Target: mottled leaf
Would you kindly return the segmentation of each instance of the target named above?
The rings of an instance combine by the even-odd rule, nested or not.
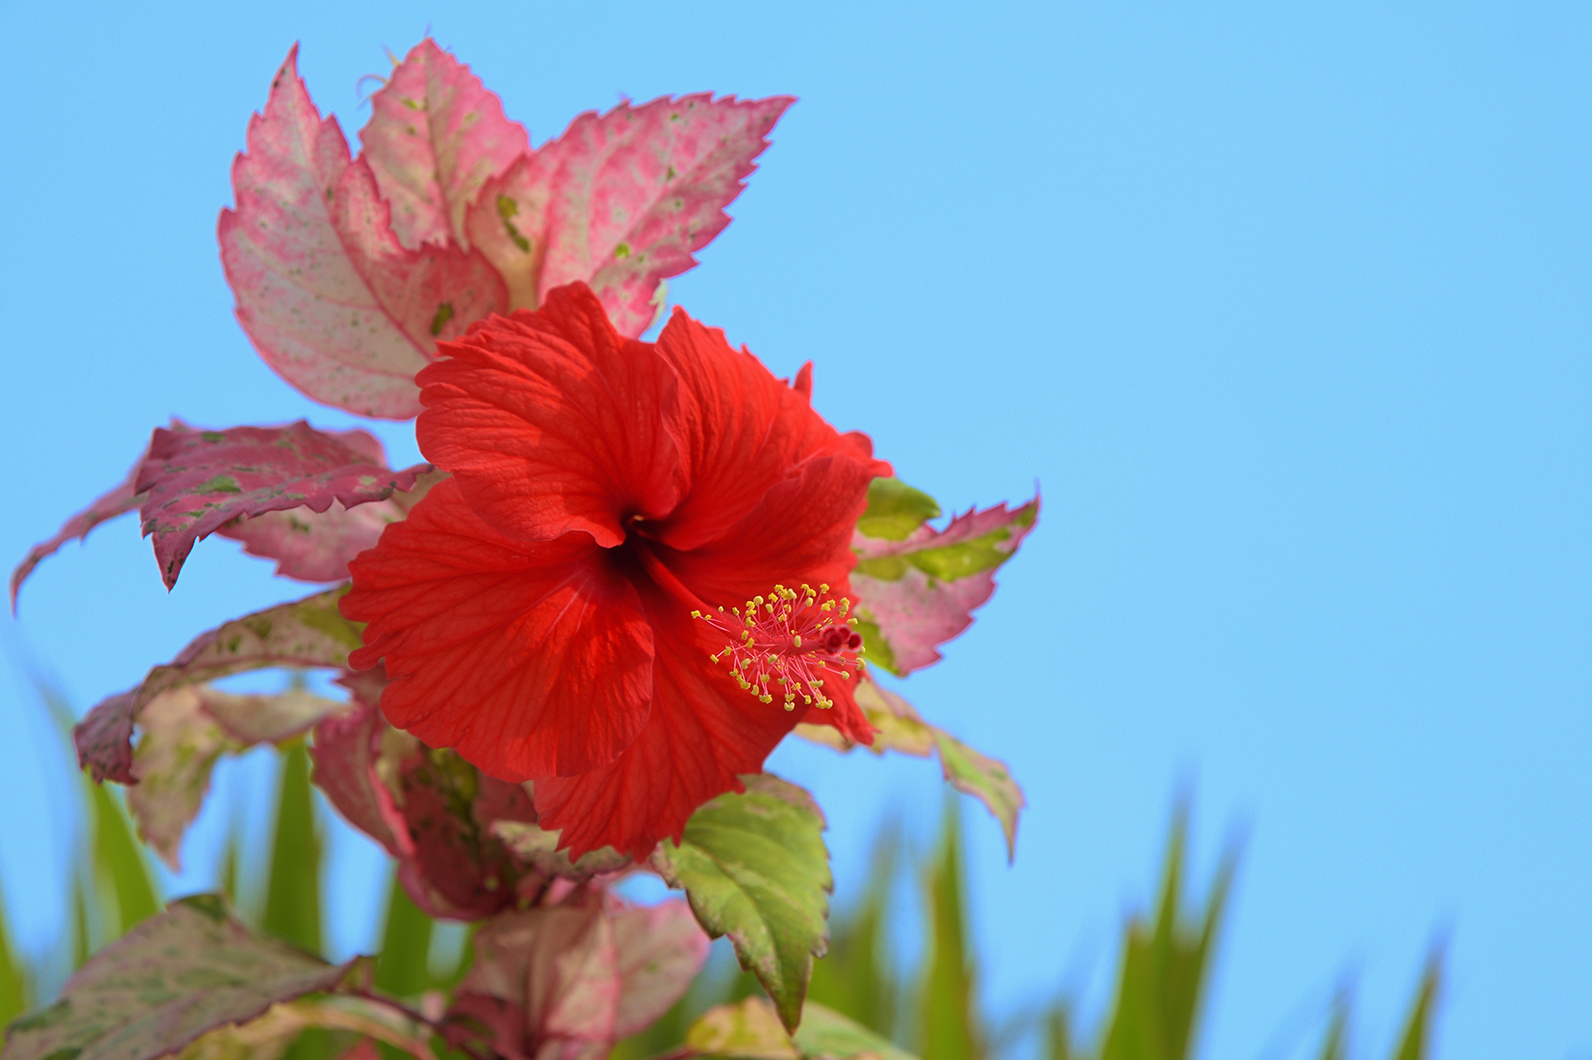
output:
[[[772,1006],[763,997],[748,997],[737,1003],[717,1006],[705,1013],[687,1031],[685,1044],[691,1055],[709,1057],[731,1057],[743,1060],[803,1060]]]
[[[311,582],[330,582],[348,579],[348,563],[361,552],[374,546],[387,525],[407,517],[407,513],[436,483],[447,477],[445,472],[433,470],[418,474],[411,489],[398,491],[385,500],[360,504],[349,509],[336,500],[322,513],[304,507],[266,513],[230,522],[217,531],[221,536],[240,541],[249,554],[277,561],[276,575]]]
[[[20,587],[38,563],[55,552],[68,540],[85,538],[89,532],[102,523],[137,508],[141,501],[135,485],[143,462],[141,457],[123,482],[96,499],[85,509],[68,520],[52,538],[35,546],[14,570],[10,579],[10,601],[14,615]]]
[[[868,662],[902,676],[941,659],[936,646],[960,634],[972,621],[970,612],[987,601],[995,589],[994,571],[1010,557],[1036,522],[1039,504],[1038,498],[1010,512],[1004,504],[956,516],[942,532],[924,524],[932,500],[908,487],[877,487],[870,489],[870,506],[861,519],[852,545],[859,558],[850,580],[858,602],[855,611],[865,641]],[[862,527],[885,531],[887,536],[870,536]]]
[[[491,1043],[500,1055],[534,1056],[550,1046],[610,1046],[616,1039],[614,1031],[622,981],[613,930],[599,903],[583,906],[560,906],[502,913],[482,926],[474,936],[475,962],[459,987],[452,1015],[475,1018],[492,1029]]]
[[[740,192],[777,119],[793,101],[789,96],[747,101],[703,93],[674,99],[660,98],[637,108],[625,103],[601,116],[592,111],[577,117],[561,137],[546,144],[485,187],[466,217],[471,245],[481,249],[503,275],[514,307],[535,307],[550,289],[578,280],[587,282],[599,296],[618,330],[638,336],[655,318],[654,293],[659,281],[695,266],[693,255],[730,222],[724,209]]]
[[[381,1041],[416,1057],[430,1057],[428,1027],[388,1004],[372,998],[336,995],[273,1005],[264,1015],[242,1024],[228,1026],[210,1032],[191,1043],[178,1054],[178,1060],[272,1060],[285,1054],[290,1045],[306,1031],[314,1029],[350,1031],[362,1036],[358,1044],[341,1055],[341,1060],[381,1060],[371,1040]]]
[[[581,879],[618,870],[630,864],[631,858],[608,847],[589,852],[573,862],[569,859],[567,850],[557,850],[561,832],[541,829],[537,824],[510,820],[493,820],[489,829],[519,860],[550,876],[560,876],[573,879]]]
[[[615,940],[621,988],[614,1029],[617,1038],[642,1032],[671,1008],[685,993],[705,962],[710,943],[685,902],[669,901],[653,906],[625,907],[609,914]]]
[[[352,711],[329,718],[316,725],[311,753],[314,764],[313,781],[345,819],[378,842],[395,858],[409,858],[414,854],[414,846],[395,798],[377,772],[385,740],[392,731],[373,702],[363,701]],[[413,741],[405,733],[397,735],[412,747]]]
[[[864,1057],[880,1060],[916,1060],[912,1055],[898,1048],[884,1037],[826,1006],[809,1001],[804,1007],[801,1027],[794,1033],[794,1043],[807,1060],[859,1060]]]
[[[196,638],[169,664],[154,667],[138,687],[103,700],[73,730],[80,766],[90,769],[95,779],[132,783],[131,730],[145,704],[172,688],[211,681],[230,674],[271,667],[343,667],[349,652],[361,644],[360,628],[342,617],[336,605],[346,586],[230,621]]]
[[[140,835],[175,873],[180,871],[179,849],[182,836],[201,808],[215,762],[222,754],[235,754],[264,742],[279,742],[301,734],[322,719],[348,709],[348,705],[300,690],[274,695],[231,695],[203,685],[174,688],[146,703],[137,717],[142,734],[133,755],[134,786],[129,788],[128,802]]]
[[[464,215],[486,181],[501,174],[530,148],[524,127],[505,118],[500,100],[464,65],[427,38],[412,48],[381,89],[370,97],[371,118],[360,134],[362,157],[367,160],[379,187],[380,198],[392,205],[391,227],[404,248],[417,249],[423,244],[454,241],[465,246]]]
[[[300,421],[283,428],[236,427],[225,431],[155,431],[135,486],[145,497],[140,509],[143,534],[154,537],[154,549],[166,586],[171,589],[193,544],[235,519],[301,507],[324,513],[335,501],[346,507],[389,498],[395,491],[411,489],[419,472],[430,470],[428,465],[392,472],[383,464],[379,443],[365,431],[321,432]]]
[[[729,935],[743,967],[754,973],[773,999],[782,1022],[792,1030],[797,1025],[814,957],[823,956],[827,942],[827,896],[833,885],[823,838],[824,819],[808,793],[769,774],[745,776],[746,793],[722,795],[698,809],[687,822],[680,845],[665,839],[653,853],[653,865],[670,885],[684,889],[699,923],[713,937]]]
[[[954,788],[981,801],[1000,822],[1007,842],[1009,857],[1014,857],[1018,813],[1027,802],[1004,763],[970,748],[941,729],[926,722],[911,704],[898,694],[865,677],[854,689],[856,702],[875,731],[874,743],[868,748],[877,755],[889,750],[924,758],[937,750],[945,778]],[[858,745],[829,727],[804,724],[796,726],[797,735],[845,753]]]
[[[179,900],[91,958],[66,984],[56,1004],[12,1024],[7,1034],[6,1060],[151,1060],[178,1051],[209,1031],[259,1017],[274,1005],[313,993],[333,991],[360,978],[366,969],[363,957],[336,967],[284,944],[256,936],[230,916],[219,896],[207,895]]]
[[[248,123],[247,152],[237,155],[232,172],[236,209],[223,210],[217,227],[223,266],[237,302],[237,317],[263,359],[297,389],[315,400],[367,416],[406,420],[421,408],[412,376],[432,358],[433,344],[412,342],[353,263],[333,219],[339,184],[351,161],[347,142],[335,118],[322,120],[296,70],[296,44],[274,77],[267,106]]]
[[[927,521],[941,515],[940,505],[933,497],[893,477],[877,477],[869,485],[867,506],[857,525],[857,531],[866,537],[895,541],[904,540]]]

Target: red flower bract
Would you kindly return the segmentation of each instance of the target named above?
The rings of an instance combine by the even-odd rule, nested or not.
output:
[[[642,858],[663,836],[677,837],[698,805],[739,785],[798,721],[826,722],[865,742],[872,736],[843,679],[823,687],[833,707],[763,701],[713,658],[728,645],[726,633],[691,612],[740,605],[783,586],[827,584],[830,597],[843,595],[854,559],[849,542],[871,478],[891,473],[861,433],[839,434],[810,408],[810,365],[790,385],[773,377],[755,357],[676,310],[655,344],[623,338],[583,283],[554,290],[539,310],[489,317],[457,342],[439,343],[440,360],[422,371],[418,439],[426,458],[452,474],[351,565],[354,586],[341,603],[346,617],[369,623],[351,665],[365,668],[384,658],[391,679],[380,703],[389,720],[432,746],[452,747],[492,777],[532,781],[542,827],[559,830],[572,856],[606,845]]]

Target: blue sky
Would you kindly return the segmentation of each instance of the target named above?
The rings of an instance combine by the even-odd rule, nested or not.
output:
[[[542,142],[581,111],[683,91],[799,95],[726,230],[670,295],[783,373],[816,360],[816,404],[837,426],[867,430],[901,475],[957,510],[1045,492],[1043,519],[971,630],[901,690],[932,718],[1009,763],[1030,797],[1013,868],[991,821],[968,814],[984,1004],[1001,1013],[1069,991],[1099,996],[1120,917],[1149,897],[1173,798],[1190,791],[1201,867],[1239,832],[1244,854],[1204,1045],[1214,1059],[1289,1055],[1341,980],[1357,984],[1360,1040],[1381,1053],[1431,939],[1447,934],[1451,967],[1438,1054],[1451,1059],[1592,1054],[1592,912],[1589,530],[1589,53],[1592,11],[1576,4],[1210,4],[878,5],[390,3],[94,6],[5,2],[8,164],[0,168],[5,344],[0,430],[11,460],[0,555],[16,557],[125,472],[152,427],[174,414],[202,426],[353,419],[307,402],[263,367],[234,321],[213,235],[248,119],[293,40],[313,96],[351,135],[366,119],[355,85],[432,29]],[[221,540],[201,544],[169,597],[130,520],[44,563],[5,632],[15,680],[0,688],[0,716],[23,752],[1,775],[0,879],[23,942],[42,947],[60,904],[61,826],[48,805],[66,789],[18,658],[35,658],[84,709],[219,620],[304,592]],[[932,763],[845,758],[790,746],[770,766],[815,790],[830,816],[841,899],[858,888],[874,826],[892,810],[931,833],[940,784]],[[346,839],[336,848],[346,948],[359,948],[379,907],[374,855]],[[259,781],[259,763],[232,771],[174,889],[206,887],[214,873],[204,843]],[[415,457],[411,432],[383,429],[395,462]]]

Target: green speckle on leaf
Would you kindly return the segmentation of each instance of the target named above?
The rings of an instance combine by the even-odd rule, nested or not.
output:
[[[226,922],[228,915],[224,900],[219,894],[201,894],[182,899],[177,903],[192,909],[218,923]]]
[[[621,242],[615,247],[614,254],[615,258],[621,260],[630,256],[632,250],[627,242]]]
[[[422,109],[421,104],[415,100],[408,98],[403,98],[401,103],[413,110],[418,111]]]
[[[219,474],[195,487],[198,492],[205,493],[241,493],[241,488],[236,479],[229,475]]]
[[[46,1028],[62,1022],[71,1015],[72,1007],[70,999],[64,998],[48,1008],[13,1022],[9,1028],[10,1032],[40,1029]]]
[[[224,432],[210,431],[201,432],[201,437],[205,442],[216,443],[227,441],[227,437]]]
[[[677,177],[677,172],[673,166],[669,165],[667,169],[665,181],[671,181]]]
[[[497,210],[504,226],[506,232],[515,245],[523,252],[530,253],[531,243],[520,231],[511,219],[518,214],[517,201],[506,195],[498,195],[496,202]]]
[[[454,309],[451,302],[441,302],[438,307],[430,325],[430,333],[433,337],[440,335],[443,328],[452,318],[454,314]]]

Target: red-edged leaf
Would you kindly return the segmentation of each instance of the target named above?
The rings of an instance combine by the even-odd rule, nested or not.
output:
[[[130,734],[144,705],[168,690],[250,670],[280,666],[345,668],[349,651],[361,644],[360,629],[341,616],[336,602],[347,587],[342,587],[227,622],[193,640],[171,663],[153,668],[137,688],[107,698],[95,707],[73,730],[81,767],[88,768],[96,780],[109,779],[126,784],[134,783]]]
[[[530,148],[524,127],[505,118],[500,101],[470,70],[427,38],[415,46],[395,69],[384,87],[371,97],[372,118],[361,131],[362,155],[372,169],[382,199],[392,205],[392,227],[403,247],[417,249],[424,243],[468,245],[464,230],[465,212],[486,181],[501,174]]]
[[[200,811],[215,761],[223,754],[236,754],[264,742],[278,743],[304,732],[323,718],[348,710],[348,705],[298,690],[275,695],[233,695],[205,686],[182,686],[167,691],[145,704],[137,716],[142,735],[133,756],[133,773],[137,783],[128,791],[128,804],[142,837],[174,872],[180,871],[179,848],[186,829]]]
[[[704,963],[711,942],[698,925],[686,901],[670,900],[656,906],[622,907],[610,917],[617,949],[621,989],[614,1029],[615,1036],[621,1038],[639,1033],[652,1025],[684,995]]]
[[[54,553],[68,540],[85,538],[89,532],[102,523],[137,508],[141,501],[136,486],[136,481],[143,463],[142,457],[134,465],[124,481],[95,500],[84,510],[67,521],[54,537],[35,546],[13,572],[10,581],[10,600],[12,609],[15,614],[20,587],[40,561]]]
[[[724,208],[740,193],[777,119],[794,100],[788,96],[746,101],[703,93],[674,99],[661,98],[637,108],[626,103],[601,116],[591,111],[576,118],[567,131],[488,184],[466,218],[470,240],[501,272],[515,308],[536,306],[549,289],[577,280],[585,281],[597,292],[619,332],[638,336],[656,316],[652,300],[659,281],[695,266],[693,255],[730,222]]]
[[[395,858],[412,858],[414,849],[401,809],[375,770],[381,757],[383,737],[390,730],[373,703],[363,701],[352,711],[326,719],[316,726],[310,753],[314,762],[313,780],[344,818],[377,841]]]
[[[493,1030],[495,1050],[503,1055],[562,1056],[583,1046],[611,1046],[616,1039],[615,1022],[623,983],[613,928],[597,901],[584,906],[570,905],[504,913],[482,927],[474,937],[475,961],[460,987],[452,1015],[480,1017]]]
[[[172,588],[193,543],[237,518],[302,507],[324,513],[335,500],[345,507],[388,498],[394,491],[409,489],[425,466],[394,472],[381,463],[379,444],[364,431],[320,433],[301,420],[285,428],[238,427],[225,431],[155,431],[135,487],[146,496],[141,508],[144,535],[154,535],[154,548],[165,585]]]
[[[443,472],[431,471],[418,475],[412,488],[394,493],[389,499],[346,508],[338,501],[320,513],[302,507],[283,511],[269,512],[228,523],[216,532],[221,536],[242,542],[247,553],[276,561],[276,575],[309,582],[336,582],[348,578],[348,564],[362,551],[374,547],[386,525],[405,518],[409,510],[434,485],[447,476]]]
[[[867,661],[902,676],[940,660],[936,646],[956,636],[972,622],[971,611],[987,601],[995,589],[994,572],[1011,556],[1036,523],[1039,498],[1011,511],[1004,503],[982,511],[971,510],[956,518],[941,532],[924,523],[900,540],[868,536],[859,530],[852,543],[860,559],[850,578],[853,592],[859,599],[855,612],[867,646]]]
[[[470,324],[494,312],[508,311],[508,292],[496,271],[479,251],[466,251],[454,242],[428,243],[416,249],[405,249],[391,225],[391,206],[379,197],[375,176],[363,155],[345,170],[337,186],[333,203],[333,222],[356,270],[365,279],[379,304],[415,347],[431,358],[436,341],[458,338]]]
[[[223,210],[217,223],[223,266],[237,302],[236,315],[264,360],[298,390],[315,400],[369,416],[406,420],[420,411],[413,375],[432,357],[432,344],[416,345],[394,321],[350,259],[333,221],[334,194],[351,161],[347,142],[334,117],[322,120],[296,70],[296,44],[273,79],[267,106],[248,123],[247,152],[236,156],[232,173],[236,208]]]

